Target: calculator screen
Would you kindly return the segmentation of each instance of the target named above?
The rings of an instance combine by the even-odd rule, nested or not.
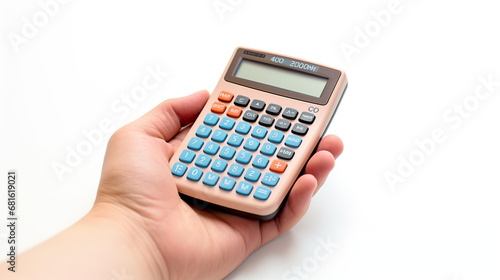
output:
[[[235,77],[287,90],[314,97],[320,97],[328,81],[327,78],[317,76],[284,68],[246,59],[242,59],[237,68],[234,74]]]

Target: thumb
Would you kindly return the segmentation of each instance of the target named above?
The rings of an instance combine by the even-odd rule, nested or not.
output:
[[[209,94],[205,89],[185,97],[170,99],[163,102],[146,114],[131,124],[131,126],[144,130],[148,135],[168,141],[174,137],[179,132],[182,127],[191,123],[195,120],[209,98]]]

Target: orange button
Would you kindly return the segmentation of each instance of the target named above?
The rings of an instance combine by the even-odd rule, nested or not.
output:
[[[218,99],[221,101],[226,102],[230,102],[233,98],[233,94],[225,91],[223,91],[219,94]]]
[[[284,172],[287,167],[287,163],[283,161],[281,161],[277,159],[274,159],[270,166],[270,170],[275,172],[282,173]]]
[[[221,113],[222,115],[226,109],[226,105],[218,102],[214,102],[211,107],[211,111],[217,113]]]
[[[234,106],[230,106],[227,112],[227,114],[228,116],[237,118],[241,115],[242,111],[242,109]]]

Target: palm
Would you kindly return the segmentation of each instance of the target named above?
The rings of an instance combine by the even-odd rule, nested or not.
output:
[[[182,278],[192,278],[185,276],[191,266],[201,266],[213,263],[210,267],[216,269],[220,266],[212,262],[231,263],[232,270],[254,250],[259,247],[261,238],[259,222],[230,215],[193,208],[180,199],[173,181],[168,162],[169,158],[168,153],[176,149],[183,137],[182,133],[167,143],[157,138],[153,138],[145,134],[121,132],[114,134],[113,143],[114,150],[109,150],[105,160],[120,161],[120,169],[114,165],[114,170],[104,170],[101,182],[100,194],[112,196],[128,203],[126,207],[135,211],[147,221],[149,229],[154,237],[163,256],[175,256],[175,258],[166,259],[167,267],[175,267],[184,271]],[[224,271],[213,271],[209,274],[222,276],[228,273],[228,269]]]
[[[163,257],[168,268],[176,268],[170,272],[173,278],[206,278],[207,274],[215,278],[221,278],[238,266],[248,255],[265,243],[290,229],[304,213],[309,202],[308,198],[304,199],[303,194],[313,192],[316,188],[316,178],[321,185],[328,172],[333,166],[333,157],[339,145],[337,138],[330,137],[324,140],[319,150],[330,150],[317,153],[308,165],[305,172],[313,174],[300,177],[294,189],[295,195],[291,194],[289,201],[280,215],[275,219],[265,222],[260,222],[210,210],[203,210],[190,206],[180,199],[170,171],[169,160],[185,136],[186,129],[178,133],[180,127],[166,128],[174,131],[162,131],[162,127],[150,124],[165,122],[154,115],[147,120],[141,119],[115,133],[110,141],[105,159],[99,192],[100,197],[112,197],[114,201],[118,201],[126,208],[138,213],[143,219],[147,228]],[[192,267],[205,267],[203,275],[196,274]],[[166,138],[165,134],[176,135]]]

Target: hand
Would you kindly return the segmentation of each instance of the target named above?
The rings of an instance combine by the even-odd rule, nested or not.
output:
[[[205,90],[186,97],[167,100],[139,119],[123,127],[113,134],[108,144],[96,201],[90,212],[74,225],[34,248],[18,256],[19,264],[15,272],[7,271],[7,262],[0,263],[0,279],[104,279],[108,280],[131,279],[221,279],[232,271],[254,251],[271,240],[291,229],[304,215],[313,196],[325,181],[343,147],[341,140],[335,136],[325,136],[305,168],[305,173],[295,183],[281,212],[273,220],[261,222],[214,211],[193,208],[180,199],[170,171],[169,160],[185,136],[189,125],[195,120],[210,95]]]
[[[202,91],[186,97],[166,101],[138,120],[120,129],[112,136],[107,149],[96,205],[103,203],[109,203],[132,213],[128,217],[134,217],[134,224],[141,225],[151,238],[155,247],[162,259],[157,261],[163,271],[167,272],[170,279],[195,279],[208,278],[219,279],[230,273],[254,251],[271,240],[291,229],[304,215],[313,196],[325,181],[335,162],[335,158],[341,154],[344,146],[339,138],[331,135],[324,137],[306,167],[305,172],[296,182],[283,209],[276,218],[265,222],[247,219],[211,210],[201,210],[190,206],[180,199],[170,171],[169,160],[185,136],[188,129],[183,129],[195,120],[209,97],[208,92]]]

